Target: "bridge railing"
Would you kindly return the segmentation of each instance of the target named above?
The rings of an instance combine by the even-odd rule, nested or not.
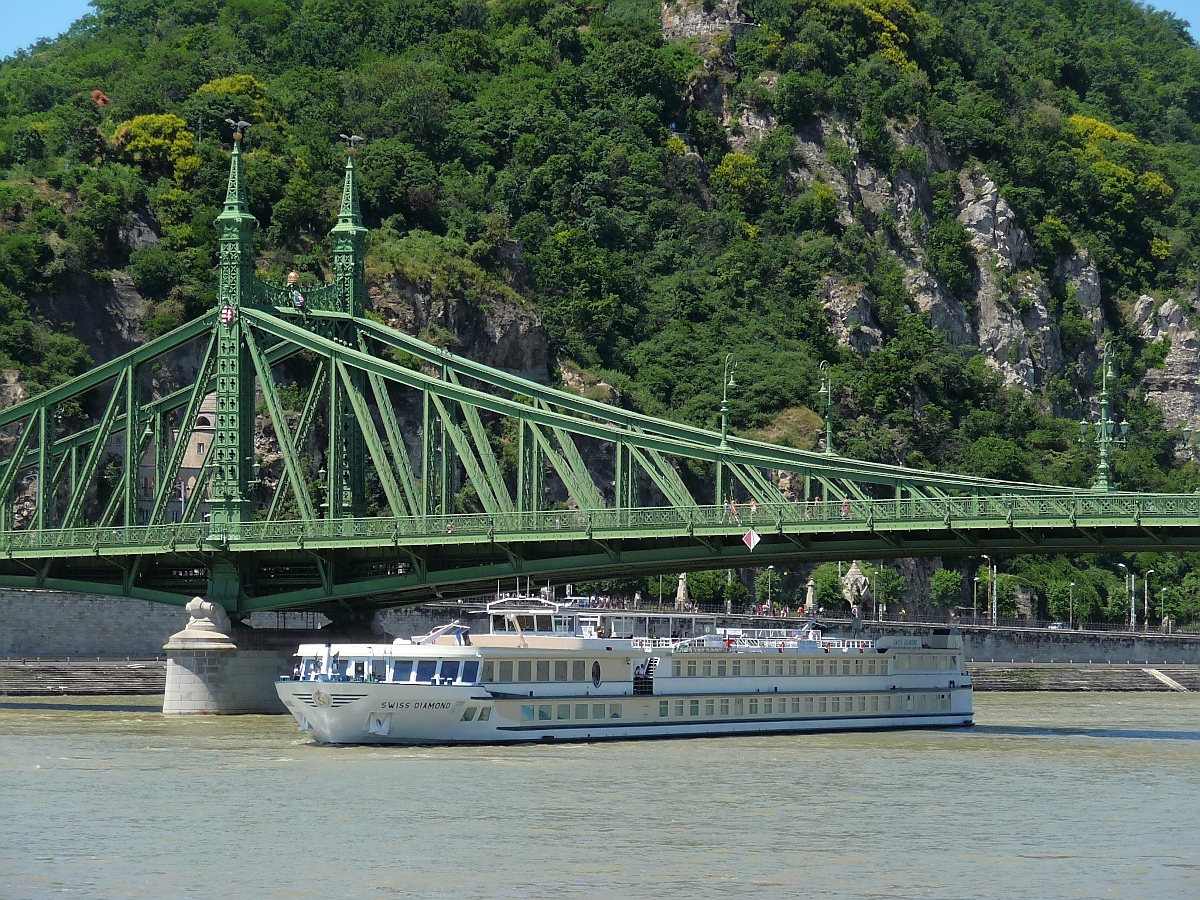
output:
[[[735,533],[752,527],[759,532],[873,528],[902,528],[924,523],[932,527],[1059,522],[1118,519],[1140,522],[1200,517],[1200,495],[1071,494],[1040,497],[1014,496],[868,500],[850,499],[769,504],[749,503],[689,507],[571,510],[278,521],[259,521],[236,524],[191,523],[167,525],[0,531],[0,553],[104,551],[120,548],[163,549],[220,544],[248,543],[303,546],[305,542],[406,541],[437,538],[440,542],[533,536],[548,540],[627,532]]]

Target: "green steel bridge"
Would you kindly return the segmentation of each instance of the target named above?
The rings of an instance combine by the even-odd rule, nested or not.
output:
[[[37,397],[0,411],[0,587],[73,590],[181,605],[197,594],[219,602],[234,616],[260,610],[323,609],[334,618],[411,602],[475,595],[518,577],[563,582],[691,570],[855,558],[1188,549],[1200,548],[1200,495],[1143,495],[1084,491],[920,471],[787,448],[728,435],[724,422],[719,433],[648,417],[543,386],[452,354],[380,324],[365,313],[365,251],[352,146],[333,241],[333,282],[326,285],[269,284],[255,276],[251,215],[238,133],[221,215],[218,304],[204,316]],[[160,387],[165,372],[196,371],[193,383],[173,390]],[[298,378],[303,385],[300,408],[280,386]],[[202,420],[210,447],[194,446]]]

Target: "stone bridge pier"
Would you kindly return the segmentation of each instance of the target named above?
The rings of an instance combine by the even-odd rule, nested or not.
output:
[[[274,689],[274,680],[290,671],[290,657],[286,651],[239,649],[234,642],[232,625],[224,609],[218,604],[196,596],[185,607],[191,618],[183,630],[171,635],[164,647],[167,657],[166,682],[162,712],[168,715],[227,714],[274,714],[287,712]]]

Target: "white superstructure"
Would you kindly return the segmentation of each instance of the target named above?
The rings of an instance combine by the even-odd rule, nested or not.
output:
[[[802,629],[718,629],[715,617],[606,611],[525,600],[489,604],[491,634],[476,635],[454,622],[423,636],[391,643],[301,645],[296,677],[278,682],[278,694],[303,728],[325,743],[425,743],[546,741],[969,725],[973,722],[972,687],[963,662],[961,635],[951,631],[924,637],[887,637],[877,640],[826,638],[813,624]]]

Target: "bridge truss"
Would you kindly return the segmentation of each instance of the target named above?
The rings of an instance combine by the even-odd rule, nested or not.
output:
[[[59,387],[0,412],[0,586],[75,590],[181,604],[200,593],[234,613],[318,607],[334,617],[407,602],[478,594],[522,576],[544,583],[813,560],[938,555],[1196,548],[1200,527],[1200,496],[1147,496],[1086,492],[918,471],[775,446],[649,417],[549,388],[446,352],[381,324],[365,314],[365,245],[351,153],[334,238],[333,283],[312,288],[269,284],[254,275],[253,236],[239,136],[235,139],[222,230],[217,308],[186,325]]]

